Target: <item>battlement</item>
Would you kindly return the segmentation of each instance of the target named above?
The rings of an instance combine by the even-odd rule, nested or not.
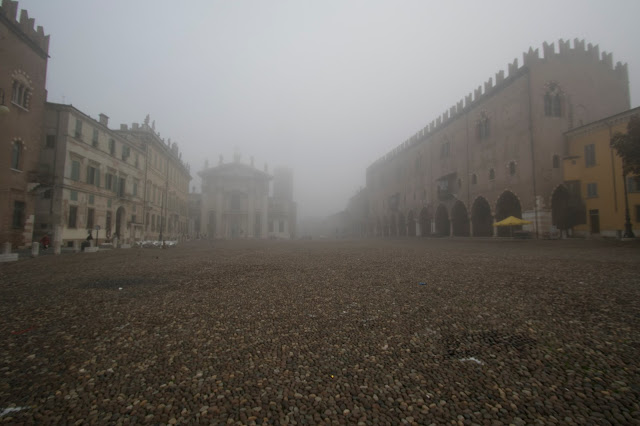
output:
[[[378,164],[389,160],[405,149],[426,139],[465,112],[475,107],[485,99],[510,84],[517,77],[535,65],[547,61],[573,59],[580,57],[595,64],[605,67],[616,74],[618,78],[624,81],[628,81],[628,68],[626,63],[617,62],[614,68],[612,54],[604,51],[600,54],[598,45],[594,45],[590,43],[585,46],[585,41],[576,38],[573,42],[573,48],[570,41],[559,40],[557,53],[553,43],[544,42],[542,47],[543,57],[541,57],[539,49],[534,49],[530,47],[528,51],[523,52],[523,65],[519,66],[517,57],[512,63],[507,64],[507,77],[505,77],[505,70],[501,70],[495,74],[495,86],[492,77],[445,111],[429,124],[382,157],[372,163],[367,169],[374,167]]]
[[[150,118],[148,114],[143,122],[144,123],[133,122],[130,126],[126,124],[120,124],[120,131],[125,132],[140,132],[147,133],[156,142],[157,146],[164,150],[168,155],[172,157],[189,172],[190,170],[190,165],[182,160],[182,154],[179,149],[179,144],[169,138],[166,140],[162,138],[160,132],[156,131],[155,124],[155,119],[150,125]]]
[[[44,54],[48,55],[50,36],[44,34],[43,26],[38,26],[36,30],[34,27],[35,19],[29,17],[27,10],[21,10],[19,20],[17,19],[18,5],[18,1],[12,0],[0,0],[0,14],[18,29],[28,39],[43,51]]]

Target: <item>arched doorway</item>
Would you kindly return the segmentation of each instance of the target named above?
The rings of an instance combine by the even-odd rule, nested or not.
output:
[[[125,210],[122,206],[117,209],[116,213],[115,228],[115,234],[113,234],[119,238],[117,239],[122,239],[125,225]]]
[[[406,236],[406,226],[405,217],[403,213],[398,213],[398,234],[401,236]]]
[[[500,221],[510,216],[514,216],[518,218],[522,218],[522,214],[520,202],[516,195],[509,191],[504,191],[500,196],[496,204],[496,221]],[[507,237],[511,235],[511,231],[510,227],[502,227],[498,227],[497,232],[498,236],[503,237]],[[520,226],[511,227],[513,230],[519,230],[523,228]]]
[[[417,236],[416,235],[416,225],[413,211],[410,211],[407,218],[407,224],[408,236],[413,237]]]
[[[472,221],[473,237],[489,237],[493,236],[493,220],[489,203],[485,198],[480,196],[474,202],[472,208]]]
[[[435,221],[436,232],[437,236],[450,236],[450,222],[448,213],[446,207],[441,203],[436,210]]]
[[[569,207],[570,195],[568,189],[563,185],[559,185],[554,191],[552,195],[552,199],[551,203],[552,207],[552,224],[559,230],[566,230],[570,228]]]
[[[429,236],[431,233],[431,221],[432,219],[430,211],[425,207],[421,209],[419,217],[420,229],[420,235],[423,237]]]
[[[451,216],[452,228],[453,236],[458,236],[469,237],[469,222],[467,210],[465,206],[460,200],[456,201],[451,210]]]

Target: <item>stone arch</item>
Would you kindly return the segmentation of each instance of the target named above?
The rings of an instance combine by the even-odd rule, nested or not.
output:
[[[454,204],[451,209],[451,218],[452,232],[453,236],[469,237],[469,222],[467,209],[463,202],[458,199]]]
[[[419,216],[420,230],[421,236],[427,236],[431,234],[431,225],[432,215],[430,211],[427,207],[421,209]]]
[[[416,235],[416,223],[414,215],[413,210],[410,210],[407,217],[407,235],[411,237],[415,237]]]
[[[520,200],[514,193],[508,190],[505,190],[498,199],[496,203],[496,221],[500,221],[510,216],[514,216],[518,218],[522,218],[522,212]],[[511,235],[511,229],[508,227],[498,227],[497,232],[498,236],[507,237]],[[520,226],[513,226],[512,230],[519,230],[523,228]]]
[[[553,192],[551,197],[552,219],[552,225],[556,226],[558,230],[565,230],[569,228],[568,223],[569,219],[568,216],[569,202],[570,194],[564,185],[558,185]]]
[[[449,215],[446,208],[444,204],[440,204],[436,210],[435,219],[436,234],[439,236],[450,236],[450,224]]]
[[[406,236],[406,226],[405,217],[403,213],[399,212],[397,217],[398,227],[398,235],[401,236]]]
[[[473,235],[475,237],[489,237],[493,236],[493,219],[489,202],[484,197],[480,196],[474,200],[471,211]]]

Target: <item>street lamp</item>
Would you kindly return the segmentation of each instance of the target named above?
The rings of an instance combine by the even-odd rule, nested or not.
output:
[[[0,116],[8,114],[10,111],[8,107],[4,105],[5,95],[5,93],[3,89],[0,89]]]

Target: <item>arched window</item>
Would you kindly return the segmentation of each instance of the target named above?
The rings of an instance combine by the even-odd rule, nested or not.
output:
[[[560,158],[558,155],[554,155],[552,159],[552,167],[555,168],[559,168],[560,166]]]
[[[511,176],[515,175],[516,171],[516,163],[513,161],[512,160],[509,164],[509,173]]]
[[[477,185],[477,175],[475,174],[474,173],[471,177],[471,183],[475,185],[476,183]]]
[[[493,168],[489,170],[489,180],[494,180],[495,178],[495,172]]]
[[[486,113],[482,111],[479,118],[476,122],[476,135],[478,140],[483,140],[488,138],[490,133],[490,121]]]
[[[28,77],[23,73],[18,71],[13,74],[12,95],[11,102],[25,109],[28,109],[32,88]]]
[[[11,169],[20,170],[21,161],[23,146],[22,142],[18,140],[14,140],[12,144]]]
[[[563,94],[559,87],[557,83],[551,82],[546,85],[546,91],[544,97],[544,108],[545,116],[554,117],[562,117],[562,108]]]

